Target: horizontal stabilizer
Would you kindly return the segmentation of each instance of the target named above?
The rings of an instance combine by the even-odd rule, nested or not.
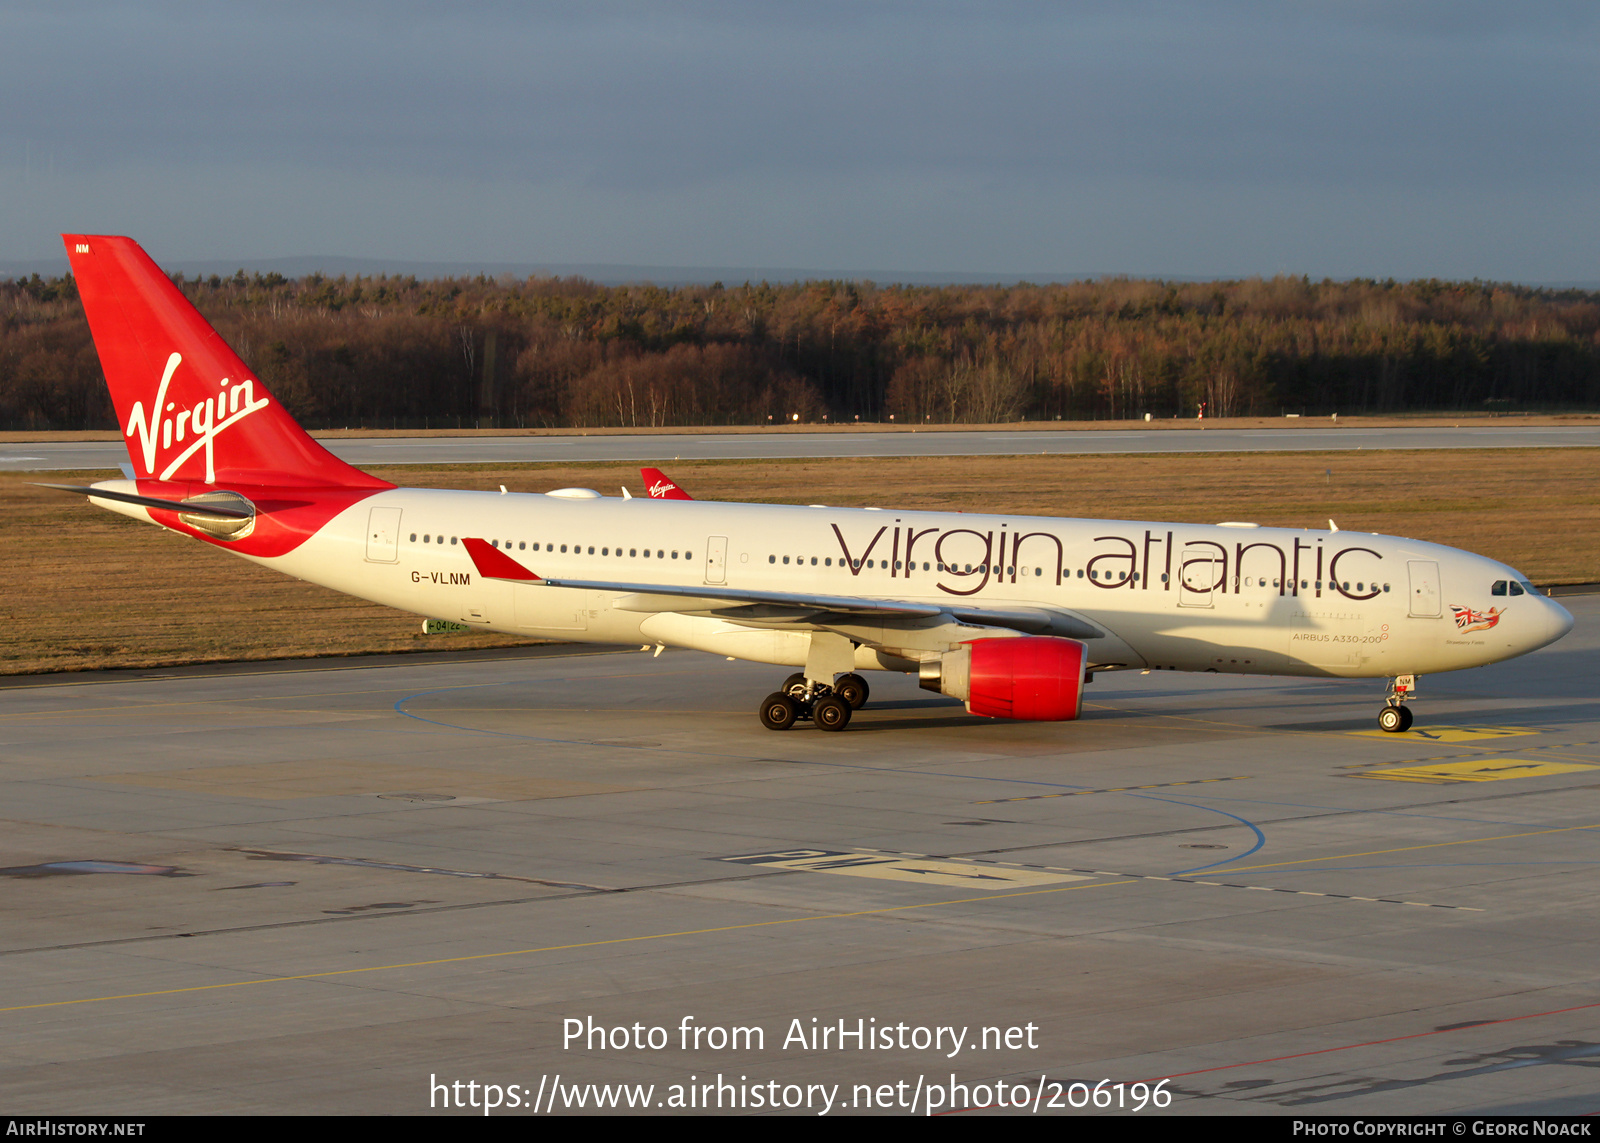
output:
[[[202,502],[183,502],[112,491],[91,486],[80,486],[35,482],[36,486],[67,492],[84,494],[90,497],[153,508],[164,509],[194,516],[211,516],[237,520],[250,520],[256,515],[253,511]]]

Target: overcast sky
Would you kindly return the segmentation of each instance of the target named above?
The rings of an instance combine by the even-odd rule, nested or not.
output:
[[[767,266],[936,272],[1449,277],[1547,282],[1600,279],[1600,4],[1186,0],[1173,3],[829,3],[431,3],[124,3],[0,0],[0,262],[57,255],[61,231],[130,233],[160,260],[334,255],[455,261]]]

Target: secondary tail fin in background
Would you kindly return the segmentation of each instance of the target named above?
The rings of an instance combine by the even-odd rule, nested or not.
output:
[[[66,235],[62,236],[137,479],[209,485],[228,484],[359,489],[394,487],[339,460],[307,435],[137,243],[123,236]]]
[[[668,478],[660,469],[652,467],[644,467],[640,471],[650,497],[660,499],[691,500],[694,499]]]

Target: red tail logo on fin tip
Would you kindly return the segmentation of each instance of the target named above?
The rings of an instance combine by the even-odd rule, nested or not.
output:
[[[645,467],[640,470],[650,498],[659,499],[690,500],[694,499],[673,482],[659,468]]]

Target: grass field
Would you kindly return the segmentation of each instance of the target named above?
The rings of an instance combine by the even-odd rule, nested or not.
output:
[[[1330,517],[1343,529],[1398,534],[1460,547],[1506,561],[1540,584],[1600,581],[1600,452],[1591,449],[1154,455],[1150,456],[676,462],[668,473],[698,499],[939,509],[1002,513],[1202,522],[1249,520],[1266,525],[1325,528]],[[528,641],[489,634],[423,637],[418,617],[355,600],[257,567],[205,544],[93,508],[84,499],[29,486],[32,474],[0,474],[0,577],[7,634],[0,642],[0,674],[415,650],[519,645]],[[621,484],[642,495],[638,469],[618,464],[375,468],[376,473],[404,485],[536,492],[577,484],[618,496]],[[54,474],[44,480],[86,483],[104,474]]]

